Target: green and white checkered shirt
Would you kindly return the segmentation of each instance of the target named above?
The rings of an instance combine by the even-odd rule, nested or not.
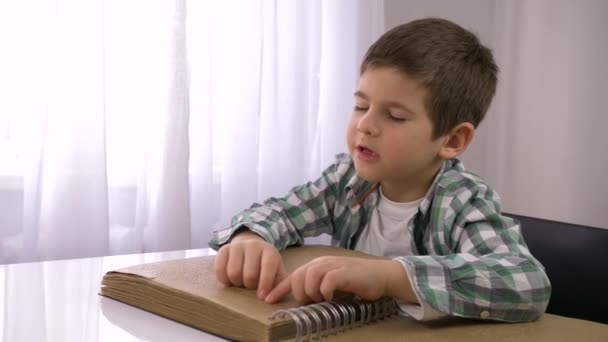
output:
[[[501,215],[500,198],[479,176],[465,170],[461,162],[454,159],[445,161],[411,223],[417,255],[406,255],[395,258],[415,270],[410,276],[414,290],[419,297],[435,309],[448,315],[513,322],[536,320],[545,310],[550,297],[551,285],[542,265],[531,255],[522,237],[519,224],[511,218]],[[268,199],[262,204],[257,203],[234,217],[230,228],[216,231],[209,245],[216,250],[239,229],[244,226],[260,235],[279,249],[292,245],[303,244],[305,238],[327,233],[332,237],[332,245],[353,249],[362,230],[366,227],[379,197],[374,184],[357,177],[351,157],[341,153],[335,163],[325,170],[318,180],[293,188],[285,197]]]

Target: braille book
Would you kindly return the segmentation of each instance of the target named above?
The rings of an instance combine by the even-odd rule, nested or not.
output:
[[[268,304],[257,298],[255,290],[224,286],[217,281],[213,269],[214,255],[136,265],[109,272],[103,277],[101,289],[102,295],[187,325],[231,340],[252,341],[307,340],[325,338],[329,341],[504,341],[552,341],[565,340],[608,341],[608,325],[547,314],[536,322],[516,324],[449,318],[431,322],[419,322],[397,313],[397,304],[387,297],[371,303],[354,297],[343,297],[334,301],[301,306],[290,296],[276,304]],[[287,271],[291,272],[301,265],[317,257],[329,255],[373,258],[363,253],[327,246],[303,246],[290,248],[281,253]],[[110,315],[108,319],[112,321],[117,318]]]

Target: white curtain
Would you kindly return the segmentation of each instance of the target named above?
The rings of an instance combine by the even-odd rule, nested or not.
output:
[[[333,1],[223,0],[219,1],[71,0],[17,0],[0,2],[0,146],[0,263],[5,263],[205,247],[213,230],[227,225],[233,214],[271,195],[281,195],[292,186],[314,178],[332,161],[334,154],[345,150],[345,125],[349,115],[361,57],[369,45],[384,31],[383,1]]]

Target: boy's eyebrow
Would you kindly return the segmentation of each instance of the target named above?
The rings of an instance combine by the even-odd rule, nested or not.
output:
[[[417,113],[403,104],[399,102],[393,101],[388,101],[383,103],[385,106],[395,108],[399,108],[413,115]],[[354,93],[355,97],[359,97],[367,101],[369,100],[369,97],[363,92],[359,90]]]

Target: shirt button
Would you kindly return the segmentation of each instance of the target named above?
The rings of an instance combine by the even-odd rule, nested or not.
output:
[[[480,315],[481,319],[487,319],[490,315],[491,314],[487,311],[482,311]]]

